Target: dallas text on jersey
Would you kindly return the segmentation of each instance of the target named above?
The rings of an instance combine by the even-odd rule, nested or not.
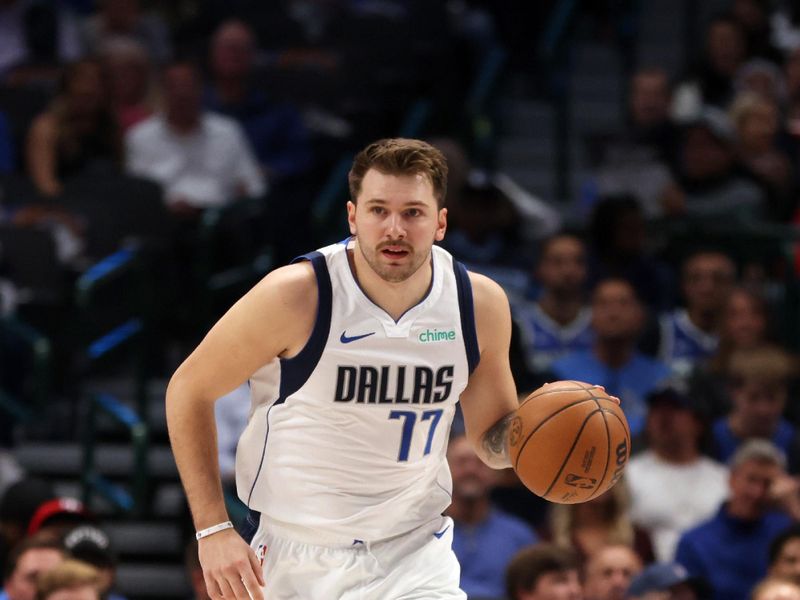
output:
[[[387,366],[376,367],[370,366],[347,366],[339,365],[337,372],[337,381],[334,402],[350,402],[370,404],[422,404],[441,403],[448,399],[451,392],[454,374],[454,365],[446,365],[434,370],[425,366],[416,366],[412,367],[400,366],[393,367]]]

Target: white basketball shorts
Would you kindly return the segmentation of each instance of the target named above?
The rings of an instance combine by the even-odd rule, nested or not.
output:
[[[460,568],[452,547],[453,523],[449,517],[441,517],[408,533],[376,542],[322,540],[312,533],[267,521],[264,516],[251,543],[262,564],[265,581],[264,596],[266,600],[465,600],[467,595],[459,588]]]

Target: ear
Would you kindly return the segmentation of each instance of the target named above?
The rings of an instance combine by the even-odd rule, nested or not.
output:
[[[357,233],[355,221],[356,211],[356,204],[351,201],[347,201],[347,217],[349,228],[351,235],[356,235]]]
[[[437,218],[437,228],[435,234],[435,241],[440,241],[444,239],[447,226],[447,208],[443,208],[439,210]]]

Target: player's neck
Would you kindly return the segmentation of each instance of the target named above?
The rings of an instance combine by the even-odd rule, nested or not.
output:
[[[379,276],[367,263],[356,245],[348,254],[351,270],[355,278],[365,295],[375,304],[384,310],[388,315],[397,320],[406,312],[421,301],[430,290],[432,275],[431,259],[426,260],[421,267],[406,280],[399,282],[389,282]]]
[[[538,302],[540,307],[545,314],[558,324],[563,326],[567,325],[575,320],[583,307],[583,302],[580,295],[565,297],[559,297],[549,292],[545,291]]]

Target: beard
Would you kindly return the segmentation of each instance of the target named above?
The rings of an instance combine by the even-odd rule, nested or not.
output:
[[[361,243],[358,245],[364,258],[372,270],[383,280],[392,283],[402,282],[410,278],[424,263],[426,257],[419,256],[410,245],[404,242],[384,242],[373,248]],[[391,246],[402,248],[407,254],[400,257],[395,261],[383,254],[382,250]]]

